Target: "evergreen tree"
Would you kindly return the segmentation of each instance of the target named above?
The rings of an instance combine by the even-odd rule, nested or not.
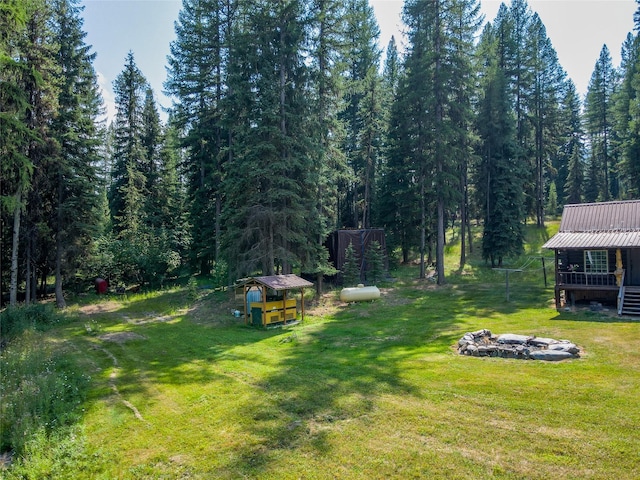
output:
[[[556,186],[555,182],[552,182],[549,188],[549,191],[546,208],[547,213],[554,218],[558,215],[558,199]]]
[[[585,176],[583,160],[581,149],[576,148],[572,151],[567,170],[568,171],[564,190],[564,199],[566,204],[576,204],[581,203],[584,196],[584,182]]]
[[[237,174],[225,180],[225,193],[227,197],[225,245],[232,272],[242,275],[260,269],[266,274],[290,273],[293,267],[317,264],[321,252],[317,241],[318,235],[317,201],[311,193],[316,191],[311,161],[316,147],[311,131],[314,124],[310,108],[310,69],[304,54],[309,38],[308,20],[302,1],[270,2],[254,2],[241,31],[234,34],[234,63],[229,83],[236,120],[232,159],[226,163],[227,171]]]
[[[496,63],[489,67],[485,80],[484,97],[481,102],[478,118],[478,129],[481,139],[480,163],[478,175],[478,192],[481,196],[484,215],[484,229],[482,242],[483,258],[490,259],[493,267],[502,265],[503,257],[519,255],[523,250],[524,237],[523,222],[524,215],[523,206],[523,192],[521,179],[522,167],[516,156],[516,124],[509,100],[507,79],[501,67]]]
[[[101,109],[101,99],[98,92],[96,75],[92,65],[95,55],[84,42],[85,34],[82,30],[81,8],[76,0],[55,0],[54,5],[54,40],[59,46],[57,62],[60,67],[60,90],[58,96],[58,114],[52,124],[52,131],[61,147],[53,171],[56,184],[55,213],[51,218],[51,230],[55,236],[55,288],[57,305],[62,308],[65,304],[62,288],[63,275],[71,278],[81,266],[80,262],[87,256],[91,241],[96,232],[99,198],[95,187],[98,182],[96,169],[99,163],[99,146],[100,138],[96,121]]]
[[[418,194],[415,171],[410,163],[411,153],[409,132],[411,128],[411,122],[406,115],[408,90],[404,84],[405,77],[394,39],[392,38],[387,49],[383,78],[384,91],[383,112],[387,118],[385,128],[385,141],[380,190],[385,193],[381,197],[379,209],[380,226],[384,227],[390,252],[400,247],[403,262],[407,264],[411,250],[420,246],[420,200]]]
[[[383,279],[385,270],[384,253],[380,244],[378,241],[372,241],[365,252],[366,276],[369,282],[375,283]]]
[[[460,186],[459,179],[461,151],[467,153],[469,132],[467,126],[470,99],[465,99],[463,90],[471,88],[473,80],[469,67],[474,49],[474,36],[479,24],[479,7],[477,2],[461,0],[449,1],[435,1],[415,0],[406,2],[403,15],[408,28],[409,49],[405,65],[408,78],[409,102],[415,106],[408,114],[417,114],[412,119],[419,131],[414,138],[416,167],[419,172],[422,208],[421,277],[425,277],[424,256],[427,224],[426,205],[426,179],[430,177],[434,196],[437,239],[436,244],[436,260],[439,284],[445,283],[444,266],[445,218],[448,212],[455,210],[460,200]]]
[[[344,197],[341,219],[343,225],[355,228],[369,228],[374,187],[377,158],[380,145],[381,125],[379,121],[380,113],[380,105],[378,99],[380,95],[380,80],[378,75],[380,52],[377,46],[379,31],[373,11],[367,0],[349,0],[346,4],[345,19],[346,23],[345,42],[345,51],[342,59],[346,80],[344,104],[345,108],[341,115],[346,129],[344,149],[352,176],[342,190],[346,193]]]
[[[529,96],[527,108],[530,120],[533,125],[533,151],[535,178],[533,182],[534,188],[536,221],[539,228],[544,226],[544,208],[547,201],[547,184],[554,173],[552,166],[552,159],[556,156],[562,142],[558,129],[561,102],[564,95],[566,74],[558,62],[557,55],[546,34],[546,30],[537,14],[533,14],[528,36],[532,51],[531,60],[531,70],[533,74],[532,92]]]
[[[126,230],[134,237],[144,220],[144,200],[147,196],[147,176],[149,169],[149,161],[143,140],[145,124],[143,116],[148,82],[135,63],[133,53],[129,52],[126,58],[125,66],[114,82],[114,91],[117,111],[115,121],[113,152],[113,169],[111,173],[110,206],[114,230],[117,235]]]
[[[639,37],[629,34],[623,46],[622,55],[621,71],[622,81],[619,89],[614,97],[614,109],[615,129],[618,135],[620,158],[621,180],[625,179],[624,184],[621,188],[623,195],[626,194],[630,198],[637,198],[640,193],[640,42]],[[638,13],[636,12],[636,21]]]
[[[421,228],[422,200],[425,198],[420,196],[421,188],[424,184],[422,176],[418,176],[413,162],[412,137],[415,125],[407,114],[410,95],[405,76],[400,75],[397,88],[392,102],[386,137],[385,160],[381,189],[385,192],[380,212],[381,224],[387,236],[387,244],[391,251],[400,248],[403,262],[407,263],[412,249],[421,247]]]
[[[355,286],[361,281],[360,266],[360,261],[357,256],[353,245],[351,241],[345,250],[345,259],[342,271],[343,285],[348,286]]]
[[[235,105],[227,100],[231,91],[228,80],[229,66],[233,59],[232,44],[232,32],[239,27],[239,2],[232,0],[184,0],[176,27],[176,39],[171,45],[171,54],[168,59],[168,76],[164,88],[178,100],[173,109],[174,123],[181,134],[181,146],[186,150],[182,168],[185,175],[192,242],[192,266],[203,274],[208,274],[214,261],[219,261],[222,235],[223,185],[225,168],[223,164],[232,158],[232,133],[235,120]],[[247,2],[247,10],[252,9]]]
[[[311,72],[312,120],[316,126],[311,131],[315,137],[312,141],[315,146],[312,176],[317,188],[315,193],[318,215],[311,218],[316,218],[319,224],[313,228],[318,232],[317,242],[320,250],[316,265],[306,265],[307,273],[316,273],[316,290],[321,293],[324,274],[335,274],[335,269],[328,263],[328,253],[323,246],[328,234],[338,226],[339,192],[338,186],[344,183],[348,177],[348,169],[345,155],[341,148],[344,137],[344,126],[339,116],[343,91],[342,65],[340,60],[344,42],[345,23],[343,3],[336,0],[316,0],[310,4],[311,31],[310,42]]]
[[[516,122],[516,141],[517,149],[515,153],[520,164],[526,165],[523,180],[526,194],[525,199],[527,213],[535,213],[535,165],[533,152],[531,126],[527,105],[533,86],[531,63],[531,56],[535,53],[529,41],[533,15],[526,0],[512,0],[509,8],[501,7],[496,18],[496,27],[498,31],[498,52],[499,64],[505,73],[507,79]]]
[[[5,256],[5,248],[0,253],[0,265],[9,260],[10,268],[9,288],[11,305],[15,305],[17,301],[19,240],[20,236],[20,226],[25,194],[29,187],[34,166],[26,154],[27,146],[31,136],[26,119],[28,104],[27,92],[23,88],[25,78],[29,71],[25,59],[19,54],[18,41],[23,36],[27,18],[27,2],[22,0],[9,0],[0,4],[0,156],[2,160],[0,164],[0,202],[1,240],[3,245],[11,245],[10,255]],[[0,293],[5,291],[5,269],[0,267]]]
[[[561,117],[559,125],[561,144],[552,166],[557,172],[556,181],[558,200],[561,207],[565,203],[580,203],[583,193],[584,167],[584,132],[582,124],[581,103],[579,96],[572,81],[568,81],[562,104]]]
[[[29,105],[26,112],[26,123],[31,133],[31,138],[26,149],[26,154],[34,168],[31,186],[25,199],[25,207],[22,232],[24,249],[23,257],[25,289],[25,297],[27,303],[35,300],[39,281],[41,291],[45,289],[47,277],[52,273],[52,260],[49,253],[56,251],[52,241],[53,236],[48,220],[55,215],[53,199],[56,195],[55,178],[55,161],[60,147],[50,127],[57,113],[59,88],[59,67],[56,62],[56,55],[59,47],[54,41],[51,20],[52,12],[50,4],[43,0],[33,0],[28,3],[28,17],[25,34],[19,41],[18,46],[25,63],[28,73],[24,78],[22,87],[26,93]]]
[[[598,196],[590,199],[606,201],[618,197],[618,178],[612,174],[616,168],[615,160],[612,155],[613,127],[614,114],[613,109],[613,97],[616,89],[617,75],[612,63],[608,48],[604,45],[593,71],[586,96],[584,109],[585,121],[591,152],[592,165],[591,174],[598,178],[592,177],[591,181],[594,186],[600,177],[602,180],[598,186]]]

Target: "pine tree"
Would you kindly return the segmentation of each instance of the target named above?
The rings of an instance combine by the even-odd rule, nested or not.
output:
[[[477,186],[484,215],[484,229],[482,242],[483,258],[491,260],[492,266],[501,266],[504,257],[519,255],[523,250],[524,237],[523,224],[523,193],[521,179],[521,167],[516,155],[516,124],[509,100],[507,77],[497,61],[489,66],[485,77],[484,96],[481,102],[477,128],[481,139],[481,159],[477,176]]]
[[[344,102],[345,108],[341,115],[345,125],[346,132],[344,149],[352,176],[343,189],[346,193],[344,198],[341,219],[344,225],[355,228],[369,228],[370,224],[375,178],[375,173],[381,133],[379,95],[380,97],[380,80],[378,75],[380,52],[377,46],[379,31],[372,8],[366,0],[349,0],[346,4],[345,19],[346,23],[345,42],[345,52],[342,59],[344,65],[346,81]]]
[[[385,270],[384,253],[380,244],[378,241],[372,241],[365,252],[366,276],[369,282],[375,283],[383,279]]]
[[[185,158],[182,167],[186,177],[187,195],[192,241],[192,267],[205,275],[209,273],[212,262],[220,260],[222,233],[223,190],[225,162],[232,160],[232,133],[236,118],[235,105],[228,100],[231,90],[228,79],[230,64],[233,60],[232,35],[234,29],[239,28],[239,2],[232,0],[185,0],[176,25],[176,40],[171,44],[166,89],[177,101],[173,108],[174,123],[181,134],[181,145],[185,150]]]
[[[612,155],[613,127],[614,114],[613,109],[613,97],[616,89],[617,75],[613,67],[608,48],[604,44],[593,71],[586,96],[584,110],[587,134],[589,135],[593,170],[593,174],[602,177],[602,181],[598,187],[598,194],[597,199],[605,201],[618,196],[618,183],[617,178],[611,174],[616,169],[615,160]]]
[[[404,18],[408,27],[409,49],[405,65],[408,77],[409,94],[407,98],[414,107],[416,115],[412,120],[419,130],[415,140],[416,169],[419,173],[422,205],[421,277],[425,276],[424,252],[426,243],[426,179],[430,177],[434,195],[437,240],[436,245],[436,260],[439,284],[445,283],[444,266],[445,220],[447,213],[456,209],[460,199],[460,186],[459,182],[461,151],[466,152],[467,147],[469,100],[464,98],[464,90],[470,88],[473,81],[469,67],[473,53],[475,32],[479,26],[479,7],[476,1],[434,1],[416,0],[405,3]]]
[[[32,136],[26,148],[26,155],[35,168],[30,189],[26,197],[23,227],[25,286],[25,295],[27,303],[35,300],[39,281],[41,290],[45,287],[47,277],[51,274],[52,264],[49,252],[55,251],[48,219],[55,215],[51,198],[55,198],[55,159],[59,150],[59,146],[51,129],[52,122],[57,115],[59,87],[59,67],[56,63],[56,54],[59,46],[54,42],[51,21],[51,6],[43,0],[33,0],[28,3],[28,17],[25,34],[17,44],[29,73],[24,78],[22,87],[27,95],[29,106],[26,112],[26,123]]]
[[[384,91],[383,112],[386,116],[384,150],[380,190],[385,193],[381,196],[379,208],[380,227],[384,227],[390,252],[400,247],[403,262],[407,264],[411,250],[420,247],[420,215],[416,173],[409,163],[411,156],[409,134],[412,126],[406,112],[409,107],[406,103],[408,92],[404,83],[406,79],[395,43],[395,39],[392,38],[387,49],[383,78]]]
[[[18,273],[18,260],[21,218],[24,206],[24,196],[30,185],[33,169],[33,164],[25,153],[31,136],[26,119],[28,104],[28,97],[23,87],[24,79],[28,73],[28,67],[17,46],[18,40],[23,36],[27,18],[27,2],[20,0],[8,0],[1,5],[0,26],[0,156],[2,160],[0,164],[0,210],[2,226],[0,235],[3,245],[11,244],[10,256],[5,257],[5,248],[0,253],[0,264],[9,260],[10,266],[9,292],[11,305],[15,305],[17,301]],[[5,269],[0,267],[0,292],[4,292]],[[5,242],[5,232],[11,232],[11,237]]]
[[[509,8],[501,6],[495,21],[498,41],[497,56],[508,81],[509,92],[514,110],[516,122],[516,135],[517,149],[515,153],[518,159],[518,163],[525,164],[523,181],[525,189],[525,196],[526,210],[528,214],[536,215],[536,187],[537,171],[534,144],[533,123],[530,117],[531,94],[534,89],[534,81],[532,64],[536,51],[536,47],[530,40],[533,18],[534,16],[526,0],[513,0]]]
[[[143,141],[144,135],[144,122],[143,117],[146,93],[148,88],[147,80],[136,65],[133,53],[129,52],[126,58],[125,66],[114,82],[114,89],[117,111],[115,121],[113,153],[113,169],[111,173],[110,206],[114,230],[117,235],[127,229],[133,236],[143,223],[143,207],[147,192],[147,174],[149,170],[149,162]]]
[[[311,141],[316,147],[312,154],[314,158],[311,172],[316,189],[315,195],[318,215],[310,218],[317,219],[318,225],[311,226],[317,233],[318,254],[316,264],[310,264],[305,267],[306,273],[316,273],[316,290],[321,293],[324,274],[335,275],[335,269],[328,263],[328,252],[323,245],[328,234],[338,226],[339,192],[338,186],[348,178],[348,169],[344,153],[340,148],[343,143],[344,133],[343,123],[339,117],[343,88],[342,69],[340,58],[343,49],[345,28],[343,3],[336,0],[314,0],[310,6],[310,45],[311,71],[312,121],[316,126],[311,130],[315,138]]]
[[[530,113],[530,119],[533,126],[533,150],[535,178],[534,183],[535,207],[537,227],[543,227],[545,214],[544,208],[547,200],[547,184],[554,172],[550,170],[550,159],[556,156],[562,142],[559,136],[557,127],[560,117],[560,107],[565,88],[565,80],[566,74],[558,62],[557,55],[546,34],[546,30],[538,15],[534,14],[531,23],[528,36],[532,51],[531,60],[531,70],[533,74],[533,88],[529,96],[527,108]]]
[[[620,156],[621,181],[625,180],[620,190],[630,198],[637,198],[640,193],[640,38],[629,33],[623,46],[622,53],[621,73],[622,79],[619,89],[614,97],[614,119],[618,140],[618,149]],[[636,21],[639,15],[636,11]]]
[[[566,181],[564,188],[564,200],[566,204],[576,204],[581,203],[584,196],[584,181],[585,177],[583,159],[580,148],[576,148],[572,151],[567,170],[568,170]]]
[[[360,261],[357,256],[352,242],[351,241],[345,250],[345,261],[342,270],[342,275],[343,285],[348,286],[355,286],[361,281],[360,266]]]
[[[403,262],[408,263],[411,249],[419,249],[421,245],[421,229],[422,199],[420,195],[421,187],[424,183],[422,176],[418,176],[413,159],[413,147],[412,142],[415,124],[407,113],[411,107],[409,103],[410,94],[405,75],[401,74],[398,80],[398,85],[391,104],[386,136],[385,159],[381,188],[385,193],[380,210],[381,225],[385,230],[390,251],[400,248]]]
[[[302,1],[268,2],[254,3],[242,30],[234,36],[234,65],[230,75],[230,87],[236,118],[232,160],[226,163],[227,171],[237,174],[225,180],[226,210],[226,253],[233,273],[244,274],[260,269],[266,274],[290,273],[293,267],[317,263],[320,252],[317,240],[319,232],[313,227],[318,225],[317,201],[311,193],[316,191],[311,161],[316,147],[311,130],[314,125],[310,109],[310,71],[304,53],[310,35]]]
[[[101,107],[101,99],[98,91],[96,75],[92,65],[95,55],[84,42],[85,34],[82,30],[81,8],[76,0],[55,0],[54,5],[54,40],[59,46],[57,62],[60,67],[60,90],[58,96],[58,114],[52,124],[52,129],[60,147],[58,158],[54,167],[56,187],[55,207],[56,213],[51,218],[51,229],[55,235],[55,250],[56,302],[59,308],[65,305],[62,289],[63,276],[71,277],[81,266],[81,259],[87,256],[91,240],[96,231],[99,197],[96,191],[100,139],[97,122]]]
[[[558,199],[560,206],[566,203],[580,203],[583,193],[584,167],[584,132],[582,124],[581,102],[573,82],[568,80],[566,90],[562,104],[561,117],[559,125],[561,144],[552,164],[557,173],[556,180]]]

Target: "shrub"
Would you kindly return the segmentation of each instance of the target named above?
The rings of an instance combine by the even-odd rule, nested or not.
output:
[[[7,340],[17,336],[24,331],[30,328],[40,331],[43,331],[59,323],[62,317],[54,309],[51,304],[34,303],[26,305],[14,307],[10,307],[0,313],[0,337]]]
[[[351,241],[345,250],[345,260],[343,266],[342,272],[343,284],[346,286],[354,286],[359,283],[361,279],[360,274],[360,263],[355,251],[353,244]]]
[[[53,346],[44,341],[43,335],[33,329],[26,329],[20,337],[15,337],[2,352],[0,359],[0,397],[3,405],[0,420],[0,451],[11,449],[20,454],[28,440],[40,429],[50,432],[61,426],[68,425],[75,420],[77,412],[76,408],[84,399],[89,380],[72,358],[60,345]]]
[[[366,275],[368,281],[375,283],[383,279],[385,273],[384,256],[384,252],[379,242],[377,241],[372,241],[365,254],[365,258],[367,265],[367,270]]]

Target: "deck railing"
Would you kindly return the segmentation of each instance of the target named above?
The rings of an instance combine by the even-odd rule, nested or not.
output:
[[[557,272],[558,277],[557,280],[559,285],[582,285],[591,287],[596,286],[617,287],[617,280],[614,272],[604,273],[567,272]]]

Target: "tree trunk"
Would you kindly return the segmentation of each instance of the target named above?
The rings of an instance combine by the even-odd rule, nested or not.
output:
[[[444,274],[444,250],[445,240],[444,211],[444,200],[439,197],[437,208],[438,222],[436,249],[436,266],[438,279],[437,281],[438,285],[444,285],[446,281]]]
[[[58,308],[65,308],[66,304],[63,293],[62,282],[62,252],[63,248],[62,243],[62,235],[63,215],[62,211],[63,193],[63,179],[61,173],[58,177],[58,197],[57,220],[56,245],[55,281],[55,290],[56,304]]]
[[[420,251],[420,271],[419,278],[422,279],[426,278],[425,252],[426,246],[426,222],[425,181],[424,174],[421,174],[420,185],[420,197],[421,219],[421,223],[420,228],[421,228]]]
[[[465,163],[461,168],[461,180],[462,200],[460,210],[461,221],[460,238],[461,242],[460,265],[460,269],[462,270],[466,262],[466,240],[465,240],[467,221],[466,222],[467,215],[467,211],[466,206],[468,197],[467,193],[466,178],[466,160]]]
[[[22,189],[19,187],[15,195],[15,202],[14,219],[12,243],[11,266],[10,291],[10,305],[13,306],[17,305],[18,268],[19,239],[22,202]]]

